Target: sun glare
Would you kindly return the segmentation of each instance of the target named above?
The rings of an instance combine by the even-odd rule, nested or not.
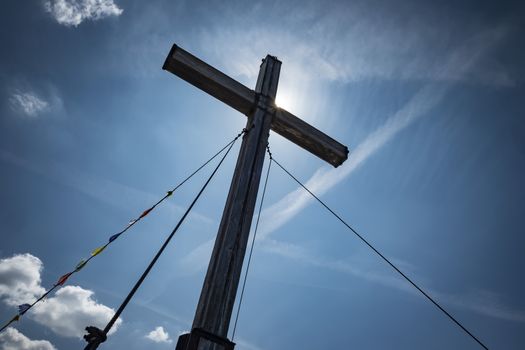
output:
[[[276,97],[275,102],[278,108],[279,107],[285,109],[291,112],[295,109],[296,102],[296,98],[285,89],[281,90],[283,91],[279,90]]]

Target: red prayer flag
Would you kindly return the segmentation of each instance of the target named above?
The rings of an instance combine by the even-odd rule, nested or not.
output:
[[[143,218],[144,217],[149,214],[150,211],[154,209],[152,208],[154,207],[150,208],[146,210],[140,215],[139,219]]]
[[[60,277],[56,284],[57,285],[61,286],[65,283],[72,273],[70,273],[72,272],[68,273]]]

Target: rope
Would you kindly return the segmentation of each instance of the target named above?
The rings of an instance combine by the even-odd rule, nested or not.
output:
[[[254,233],[251,244],[246,270],[244,276],[242,288],[241,292],[235,320],[232,335],[232,341],[234,340],[239,316],[242,303],[249,270],[253,252],[254,245],[256,237],[260,219],[262,206],[263,206],[267,185],[271,166],[272,164],[272,156],[268,146],[267,147],[267,151],[269,155],[270,160],[267,171],[261,200],[259,207]]]
[[[138,222],[141,220],[152,211],[160,204],[169,197],[179,188],[226,149],[234,144],[237,139],[247,131],[245,128],[240,133],[194,171],[181,182],[168,192],[152,206],[141,214],[135,219],[131,220],[125,228],[111,236],[108,242],[95,250],[99,252],[92,252],[89,258],[85,260],[82,259],[80,263],[74,269],[60,277],[56,283],[35,301],[31,304],[24,304],[19,306],[19,312],[10,320],[6,324],[0,328],[0,333],[14,322],[17,321],[28,311],[35,305],[46,297],[58,287],[62,286],[71,275],[80,271],[88,263],[121,235],[127,231]]]
[[[97,349],[100,344],[106,340],[108,333],[125,308],[145,279],[169,243],[184,221],[189,213],[216,173],[231,150],[235,142],[245,131],[244,129],[243,132],[238,135],[230,145],[218,164],[188,208],[175,227],[172,231],[140,277],[104,329],[103,331],[95,327],[85,327],[88,334],[83,337],[88,343],[84,350],[92,350]]]
[[[448,312],[436,301],[428,294],[407,276],[387,258],[353,228],[329,207],[294,176],[280,164],[277,160],[273,159],[274,162],[287,174],[323,206],[342,223],[349,229],[362,241],[406,280],[431,302],[451,320],[482,347],[488,350],[488,347],[475,336],[455,318]]]

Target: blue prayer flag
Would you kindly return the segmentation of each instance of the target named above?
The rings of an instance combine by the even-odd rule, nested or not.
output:
[[[19,315],[23,315],[31,306],[32,305],[25,303],[27,304],[22,304],[18,306],[19,314]]]
[[[112,235],[109,239],[109,242],[111,242],[118,238],[118,235],[119,237],[121,233],[117,233],[119,234]]]

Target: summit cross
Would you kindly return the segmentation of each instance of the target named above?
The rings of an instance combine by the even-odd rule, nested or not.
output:
[[[342,164],[348,157],[348,148],[289,112],[275,105],[281,63],[276,57],[268,55],[262,61],[255,89],[252,90],[199,59],[176,45],[173,45],[164,63],[163,68],[204,91],[247,116],[247,131],[244,135],[220,225],[195,315],[191,333],[180,336],[176,350],[233,349],[234,344],[227,339],[228,330],[237,291],[252,220],[270,130],[274,131],[332,165],[336,167]]]

